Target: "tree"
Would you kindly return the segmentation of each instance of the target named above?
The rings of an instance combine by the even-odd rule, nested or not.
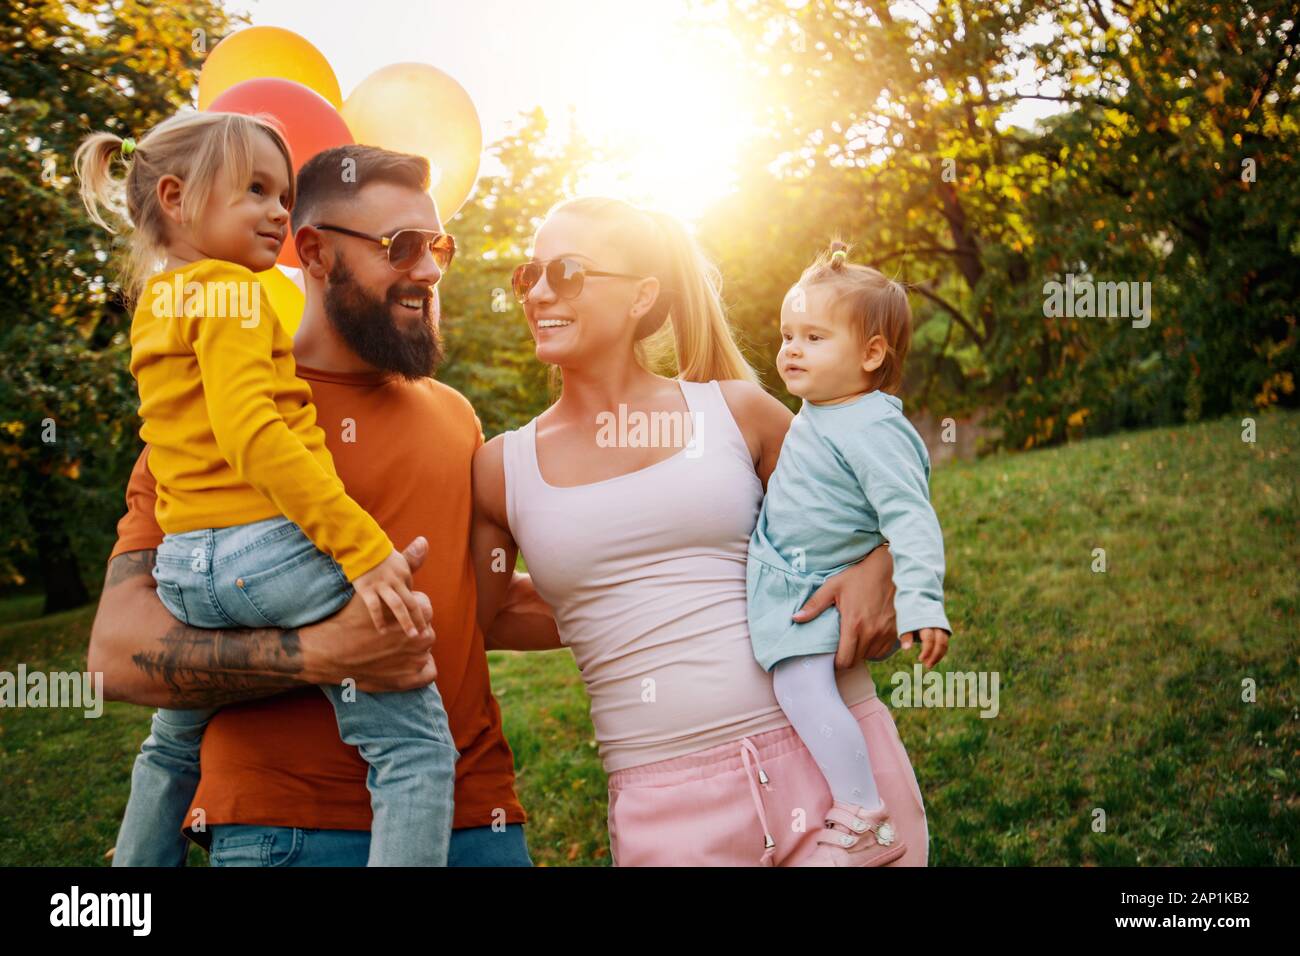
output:
[[[7,475],[0,489],[0,508],[14,517],[0,535],[0,583],[22,583],[33,570],[44,586],[46,613],[84,603],[89,598],[82,574],[101,564],[121,503],[121,489],[138,449],[137,395],[128,371],[129,319],[113,277],[111,237],[90,223],[81,206],[71,167],[72,154],[83,135],[99,129],[137,135],[191,101],[201,58],[231,24],[218,4],[197,0],[172,5],[81,0],[65,2],[15,0],[0,10],[0,151],[0,242],[5,268],[0,271],[0,345],[7,365],[0,387],[0,465]]]
[[[992,406],[1005,441],[1018,447],[1060,440],[1073,433],[1213,414],[1290,398],[1296,359],[1296,169],[1296,14],[1294,4],[1144,3],[941,0],[932,4],[814,0],[794,9],[779,0],[753,0],[735,7],[731,25],[750,50],[757,96],[766,104],[768,137],[753,149],[740,192],[704,225],[740,292],[736,319],[766,355],[775,352],[779,295],[835,230],[856,243],[860,258],[912,284],[918,327],[905,390],[945,413]],[[1158,320],[1139,330],[1128,321],[1045,315],[1045,285],[1069,272],[1088,279],[1152,282]],[[1008,110],[1027,100],[1057,102],[1066,112],[1030,130],[1007,125]],[[1242,160],[1252,154],[1269,169],[1269,180],[1243,181]]]

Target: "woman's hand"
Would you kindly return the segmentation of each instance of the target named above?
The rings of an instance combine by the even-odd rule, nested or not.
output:
[[[840,617],[840,641],[835,660],[836,667],[843,669],[853,666],[869,657],[883,657],[891,651],[897,634],[894,607],[893,562],[887,546],[881,546],[872,551],[861,561],[827,580],[791,619],[803,624],[815,618],[833,604],[837,607]],[[905,646],[910,646],[910,638],[904,637]]]

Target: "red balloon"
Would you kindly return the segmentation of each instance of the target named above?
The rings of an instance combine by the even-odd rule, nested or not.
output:
[[[347,125],[332,104],[312,90],[296,82],[278,78],[258,78],[244,81],[233,86],[212,101],[207,111],[238,113],[248,115],[262,113],[272,115],[280,125],[292,156],[295,173],[310,159],[326,149],[355,142]],[[286,266],[301,267],[292,239],[285,244],[277,261]]]

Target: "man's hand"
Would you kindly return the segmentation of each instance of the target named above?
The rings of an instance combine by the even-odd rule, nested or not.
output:
[[[433,662],[434,627],[427,625],[412,636],[392,620],[386,618],[381,631],[374,628],[369,608],[358,593],[343,608],[324,620],[302,628],[303,676],[312,684],[342,684],[347,677],[355,680],[357,692],[409,691],[432,684],[439,671]],[[429,542],[418,536],[401,553],[414,572],[429,554]],[[424,591],[414,591],[413,595],[425,620],[433,620],[433,607]]]
[[[888,547],[881,546],[872,551],[861,561],[827,580],[791,619],[799,623],[810,621],[832,605],[837,607],[840,617],[840,641],[835,660],[836,667],[842,669],[853,666],[869,657],[883,657],[892,650],[897,633],[894,606],[893,563]]]
[[[924,628],[918,631],[906,633],[901,638],[901,649],[907,650],[912,647],[914,637],[919,635],[922,645],[922,651],[918,659],[921,664],[933,668],[947,653],[949,632],[940,628]]]
[[[429,624],[412,636],[387,617],[383,629],[377,631],[371,618],[371,612],[360,594],[356,594],[345,607],[329,618],[300,629],[305,680],[319,684],[339,684],[349,677],[356,681],[356,689],[365,692],[403,691],[428,686],[437,675],[431,651],[436,635]],[[417,537],[401,553],[414,572],[427,557],[427,543],[423,537]],[[424,620],[432,620],[431,602],[423,592],[412,592]]]
[[[387,622],[383,631],[376,630],[371,620],[370,612],[359,594],[354,596],[345,607],[329,618],[300,630],[305,679],[310,683],[336,685],[349,678],[355,680],[357,690],[368,692],[404,691],[428,686],[437,675],[431,651],[435,635],[429,626],[413,638],[393,622]],[[426,616],[431,617],[431,602],[423,592],[412,592]]]

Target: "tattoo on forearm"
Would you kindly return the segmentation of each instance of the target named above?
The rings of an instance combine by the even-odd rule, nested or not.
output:
[[[173,626],[157,642],[154,649],[133,655],[133,664],[152,679],[164,681],[172,694],[167,706],[178,708],[210,707],[257,698],[303,685],[298,676],[303,667],[299,634],[296,629],[207,629],[190,627],[172,619]],[[120,554],[108,564],[104,591],[141,576],[152,576],[157,551],[145,550]]]
[[[303,686],[296,677],[303,669],[299,632],[295,629],[222,630],[196,628],[178,623],[159,640],[159,650],[135,654],[132,661],[149,677],[162,680],[169,686],[172,696],[168,706],[176,708],[214,707],[233,702],[263,697],[275,692]]]
[[[156,551],[152,550],[144,550],[121,554],[111,560],[108,566],[105,583],[104,590],[108,590],[125,581],[141,575],[152,575],[152,570],[154,566]]]

